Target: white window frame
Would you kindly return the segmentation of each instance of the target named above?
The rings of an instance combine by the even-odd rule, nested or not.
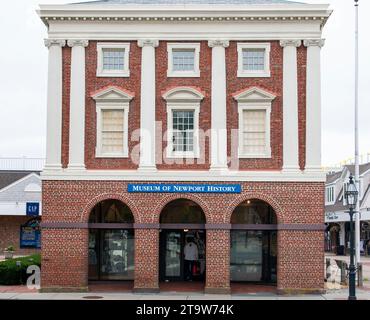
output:
[[[168,59],[168,64],[167,77],[200,77],[199,56],[200,58],[200,43],[168,43],[167,45]],[[192,71],[174,71],[173,68],[173,50],[180,50],[182,49],[189,50],[193,49],[195,51],[194,62],[194,70]]]
[[[97,117],[97,133],[96,154],[96,158],[128,158],[128,123],[129,107],[129,103],[97,103],[96,107]],[[123,148],[123,153],[102,153],[102,131],[103,119],[102,114],[104,110],[121,110],[124,112],[123,117]]]
[[[97,44],[97,77],[129,77],[130,75],[129,65],[130,47],[130,43],[110,43],[105,42]],[[124,49],[125,54],[124,57],[124,70],[104,70],[103,51],[105,49]]]
[[[326,197],[325,199],[326,205],[331,205],[335,203],[335,186],[333,185],[326,187]]]
[[[270,124],[271,116],[271,103],[264,102],[260,103],[254,102],[256,103],[239,103],[238,107],[239,127],[239,133],[238,156],[240,158],[271,158],[271,136],[270,138],[271,132]],[[245,110],[253,111],[254,110],[265,110],[265,143],[266,149],[264,153],[248,153],[244,152],[243,144],[244,138],[243,140],[244,130],[244,118],[243,114]]]
[[[270,60],[271,44],[269,43],[237,43],[238,59],[238,67],[237,76],[240,77],[269,77],[271,76],[270,65]],[[265,69],[260,71],[256,70],[251,71],[245,70],[243,68],[243,50],[245,50],[246,49],[264,49],[265,51]]]
[[[167,150],[166,154],[167,158],[199,158],[199,122],[200,104],[192,103],[167,103],[167,125],[168,123],[167,132],[167,142],[168,140]],[[194,111],[194,130],[193,147],[193,151],[173,151],[173,111]]]

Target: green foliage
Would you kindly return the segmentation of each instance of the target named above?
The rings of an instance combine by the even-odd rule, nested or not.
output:
[[[0,285],[15,285],[26,284],[27,279],[30,275],[27,272],[27,268],[32,265],[36,265],[41,267],[41,258],[40,254],[35,254],[37,255],[33,255],[25,257],[12,259],[0,262]]]
[[[11,245],[7,247],[6,250],[6,251],[13,252],[15,251],[15,249],[13,245]]]

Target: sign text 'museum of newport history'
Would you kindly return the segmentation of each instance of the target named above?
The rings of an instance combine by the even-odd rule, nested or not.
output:
[[[242,186],[239,184],[228,185],[210,184],[203,185],[185,184],[128,184],[128,192],[131,193],[221,193],[242,193]]]

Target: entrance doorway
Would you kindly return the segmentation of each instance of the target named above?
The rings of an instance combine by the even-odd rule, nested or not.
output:
[[[205,277],[205,230],[164,230],[161,232],[160,243],[161,260],[162,264],[160,277],[162,281],[204,281]],[[190,257],[193,260],[185,260]],[[190,249],[193,245],[194,250]]]
[[[89,222],[89,280],[134,280],[134,231],[133,227],[134,219],[132,214],[128,206],[118,200],[106,200],[97,204],[91,212]]]
[[[201,207],[194,202],[186,199],[180,199],[167,204],[162,211],[160,219],[161,226],[160,241],[160,280],[163,282],[179,282],[188,281],[201,282],[205,280],[206,266],[206,244],[205,217]]]
[[[249,200],[240,204],[233,212],[231,221],[232,225],[231,236],[230,276],[232,282],[245,282],[275,284],[277,281],[277,222],[276,215],[272,207],[268,204],[259,200]]]

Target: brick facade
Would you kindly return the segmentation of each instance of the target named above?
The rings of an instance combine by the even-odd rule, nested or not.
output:
[[[0,216],[0,255],[2,255],[5,248],[11,245],[13,245],[15,249],[15,255],[27,255],[35,253],[39,253],[41,251],[38,249],[34,249],[20,248],[20,229],[21,225],[25,224],[31,217],[19,216]]]
[[[228,157],[237,158],[236,154],[232,154],[231,141],[231,129],[238,129],[238,113],[237,104],[232,95],[241,90],[255,86],[273,93],[276,97],[272,104],[271,123],[271,137],[272,157],[268,159],[239,159],[239,170],[281,170],[283,163],[283,107],[282,103],[283,79],[283,50],[278,41],[271,41],[270,63],[271,67],[271,77],[265,78],[237,78],[238,60],[237,41],[230,41],[230,46],[226,48],[227,104]],[[131,158],[95,158],[96,138],[96,111],[95,102],[90,95],[96,91],[109,86],[117,86],[134,94],[134,99],[130,102],[129,124],[129,137],[140,128],[140,96],[141,66],[141,50],[138,46],[136,41],[119,41],[130,43],[130,78],[96,77],[97,61],[97,41],[90,41],[86,51],[86,101],[85,134],[85,164],[87,169],[134,170],[138,167]],[[160,41],[156,53],[156,121],[161,122],[163,136],[167,129],[167,118],[166,103],[162,97],[163,93],[172,88],[179,86],[186,86],[195,87],[205,95],[200,108],[199,128],[207,132],[211,127],[211,80],[212,50],[208,45],[207,41],[200,41],[200,78],[167,78],[167,71],[168,54],[167,49],[167,41]],[[307,49],[302,45],[297,51],[298,83],[299,141],[299,163],[302,170],[305,166],[305,155],[306,115],[305,111],[306,97],[306,65]],[[63,52],[63,97],[62,142],[62,162],[64,169],[68,166],[69,137],[69,111],[70,87],[71,47],[64,47]],[[157,169],[186,169],[207,170],[210,166],[209,152],[210,148],[209,137],[205,137],[204,141],[200,141],[201,150],[200,154],[205,156],[198,162],[177,164],[169,162],[164,151],[168,144],[161,137],[157,137]],[[139,145],[139,137],[129,141],[129,155]]]
[[[158,224],[161,212],[164,206],[171,201],[180,198],[187,198],[197,203],[203,210],[208,224],[213,224],[212,228],[207,230],[206,251],[206,278],[205,289],[209,292],[224,292],[230,290],[230,230],[217,230],[217,225],[229,224],[233,210],[242,202],[249,199],[260,199],[271,205],[275,211],[279,226],[289,225],[291,229],[287,228],[278,231],[278,261],[277,288],[282,292],[305,292],[320,291],[324,290],[323,260],[324,256],[323,235],[322,231],[310,231],[307,225],[323,225],[324,184],[320,182],[305,183],[289,182],[281,183],[265,182],[243,183],[243,194],[227,195],[204,194],[200,195],[188,194],[139,194],[127,193],[127,182],[115,181],[43,181],[43,223],[62,222],[73,223],[70,228],[44,228],[42,238],[43,258],[42,286],[44,290],[86,290],[88,283],[88,231],[87,227],[78,227],[77,223],[84,224],[88,222],[90,212],[94,205],[105,199],[119,199],[130,207],[135,219],[135,223],[146,224]],[[149,227],[135,230],[135,290],[159,290],[159,229]],[[306,226],[304,230],[299,230],[300,226]]]

